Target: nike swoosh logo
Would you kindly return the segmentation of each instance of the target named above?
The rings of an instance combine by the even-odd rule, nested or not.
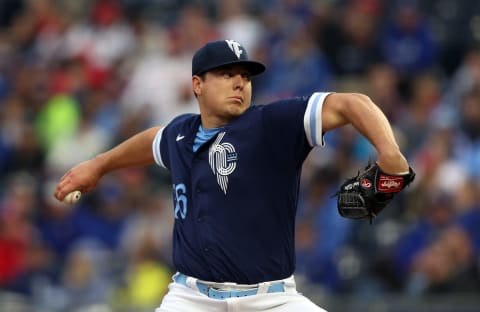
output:
[[[185,136],[178,134],[176,138],[176,141],[180,141],[180,140],[184,139]]]

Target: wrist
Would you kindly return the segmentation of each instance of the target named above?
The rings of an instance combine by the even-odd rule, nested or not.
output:
[[[108,167],[109,159],[108,155],[105,153],[101,153],[94,157],[92,160],[94,163],[96,168],[99,175],[102,176],[109,171]]]
[[[387,173],[394,174],[405,174],[409,172],[409,165],[406,159],[401,152],[397,149],[391,149],[387,151],[379,152],[378,153],[377,165],[381,168],[381,170]]]

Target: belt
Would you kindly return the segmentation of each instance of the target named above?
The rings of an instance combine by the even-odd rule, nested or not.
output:
[[[220,289],[214,285],[216,283],[206,283],[196,279],[194,279],[194,283],[199,292],[211,298],[220,300],[224,299],[250,296],[258,294],[260,288],[255,285],[254,288],[248,289],[234,289],[233,288],[232,284],[223,284],[232,289],[226,290]],[[273,282],[268,285],[266,293],[276,293],[285,292],[286,290],[284,281],[280,281],[276,282]],[[178,283],[193,289],[190,282],[189,284],[187,280],[189,277],[181,273],[176,273],[173,277],[174,282]],[[222,283],[219,283],[217,285],[221,287]]]

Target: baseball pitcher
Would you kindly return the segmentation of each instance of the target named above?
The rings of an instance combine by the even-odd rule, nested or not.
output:
[[[156,312],[185,311],[324,311],[296,290],[294,275],[295,267],[294,229],[302,164],[313,147],[324,145],[323,133],[350,123],[373,144],[377,152],[377,161],[344,183],[338,190],[338,210],[343,217],[372,220],[392,198],[413,180],[414,173],[399,149],[388,121],[376,105],[365,95],[355,94],[319,92],[303,97],[291,98],[259,106],[251,104],[252,90],[251,77],[265,71],[265,65],[248,59],[247,52],[240,43],[232,40],[208,42],[192,58],[192,89],[198,101],[200,114],[180,115],[164,127],[153,127],[136,135],[110,150],[72,168],[61,178],[55,192],[56,198],[60,200],[73,191],[90,192],[102,176],[114,170],[132,166],[156,164],[170,170],[175,223],[173,237],[173,260],[176,271],[167,293]]]

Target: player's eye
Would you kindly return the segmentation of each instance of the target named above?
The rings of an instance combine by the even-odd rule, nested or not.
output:
[[[249,72],[244,72],[246,73],[242,73],[242,78],[246,80],[247,81],[251,81],[251,76]]]
[[[236,75],[232,72],[234,71],[227,71],[223,72],[223,77],[227,79],[234,77]]]
[[[219,73],[222,77],[226,79],[230,79],[235,76],[239,74],[245,81],[250,81],[251,79],[251,74],[248,72],[243,72],[239,73],[231,70],[224,70]]]

